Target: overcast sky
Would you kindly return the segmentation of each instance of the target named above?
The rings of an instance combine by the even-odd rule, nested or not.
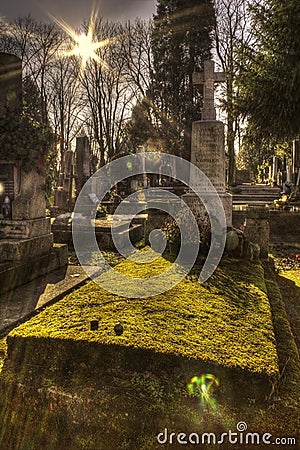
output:
[[[136,17],[147,18],[151,18],[156,9],[156,0],[99,0],[95,1],[91,0],[0,0],[0,14],[7,22],[12,21],[16,18],[25,16],[30,13],[35,19],[46,21],[50,20],[47,14],[49,12],[57,18],[62,19],[66,22],[74,27],[79,26],[84,19],[89,17],[93,9],[98,11],[98,15],[102,16],[108,19],[122,21],[128,19],[135,19]]]

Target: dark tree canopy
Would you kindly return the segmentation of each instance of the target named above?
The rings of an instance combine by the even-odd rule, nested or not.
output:
[[[158,0],[157,7],[157,13],[154,18],[154,29],[152,38],[153,66],[151,97],[157,109],[162,132],[170,149],[173,153],[189,158],[191,122],[200,118],[201,98],[199,94],[194,98],[194,91],[192,83],[192,72],[201,70],[203,61],[211,56],[212,37],[211,33],[214,23],[214,11],[211,1],[207,0]]]
[[[256,39],[256,47],[248,52],[246,59],[242,60],[240,84],[242,93],[241,110],[247,116],[252,126],[265,135],[281,140],[296,137],[300,132],[300,0],[267,0],[264,5],[257,3],[253,10],[253,22]]]

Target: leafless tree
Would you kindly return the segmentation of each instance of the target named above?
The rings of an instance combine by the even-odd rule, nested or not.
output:
[[[102,62],[91,60],[88,64],[82,78],[82,82],[87,96],[90,121],[93,131],[93,136],[97,144],[100,167],[108,161],[127,150],[126,124],[131,115],[132,108],[141,97],[145,96],[149,85],[150,43],[149,24],[146,28],[145,23],[138,21],[134,24],[113,23],[98,19],[96,30],[97,40],[104,40],[109,43],[97,51]]]
[[[226,81],[224,106],[227,117],[227,149],[229,162],[228,169],[228,184],[234,184],[235,180],[236,165],[235,160],[235,140],[239,132],[240,118],[236,111],[235,105],[238,94],[238,90],[236,86],[236,82],[239,72],[239,66],[240,54],[250,43],[252,39],[252,35],[249,21],[248,0],[214,0],[216,19],[214,32],[215,46],[216,52],[220,63],[223,70],[226,74]]]
[[[149,87],[151,60],[151,46],[150,42],[151,24],[138,20],[134,23],[114,23],[98,18],[95,24],[93,40],[106,42],[97,51],[99,59],[89,58],[84,70],[80,70],[80,58],[65,55],[66,46],[70,49],[77,44],[55,23],[38,23],[30,16],[18,19],[10,25],[0,21],[1,50],[14,53],[23,60],[23,76],[34,95],[34,100],[37,105],[36,109],[42,122],[51,124],[59,140],[61,158],[63,161],[64,153],[82,126],[89,132],[94,142],[97,155],[102,165],[115,156],[127,150],[128,140],[126,134],[126,124],[130,118],[132,109],[137,102],[146,97]],[[87,22],[86,32],[89,26]]]

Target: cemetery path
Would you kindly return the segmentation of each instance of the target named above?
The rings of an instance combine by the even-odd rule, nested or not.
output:
[[[69,293],[74,289],[85,283],[88,279],[88,277],[80,266],[70,265],[69,266],[55,271],[36,279],[25,285],[19,287],[0,296],[0,336],[4,335],[18,324],[28,319],[30,316],[35,314],[49,304],[53,303]]]

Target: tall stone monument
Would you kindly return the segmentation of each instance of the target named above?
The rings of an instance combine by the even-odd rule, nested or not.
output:
[[[50,227],[50,219],[46,217],[45,177],[41,172],[40,161],[33,161],[31,166],[24,169],[21,157],[16,157],[19,153],[12,147],[11,155],[4,152],[1,160],[1,148],[0,152],[0,277],[3,282],[0,286],[1,293],[4,288],[8,290],[43,274],[67,264],[67,249],[53,247],[53,237]],[[17,120],[22,108],[22,82],[21,61],[14,55],[0,54],[0,117],[6,121],[7,117]],[[4,139],[9,139],[12,132],[8,126],[3,132]]]
[[[225,82],[225,76],[223,72],[215,72],[214,67],[214,62],[210,60],[204,62],[204,72],[200,73],[194,73],[193,78],[193,82],[194,86],[203,85],[203,107],[200,121],[193,122],[192,127],[191,154],[191,162],[203,172],[209,179],[215,188],[222,202],[226,217],[227,225],[231,227],[232,219],[232,196],[226,192],[225,188],[226,184],[225,175],[225,149],[224,126],[223,122],[216,120],[216,113],[214,97],[215,83]],[[200,207],[199,203],[193,194],[190,193],[183,196],[185,201],[191,206],[192,210]],[[200,194],[203,187],[199,186]]]

